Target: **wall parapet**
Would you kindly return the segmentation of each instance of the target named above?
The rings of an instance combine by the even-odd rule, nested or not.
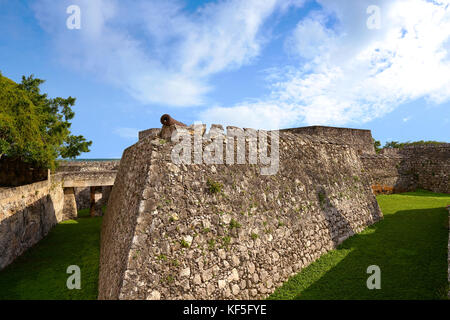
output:
[[[363,129],[345,128],[322,126],[309,126],[307,127],[292,128],[280,130],[283,131],[290,132],[298,134],[305,134],[322,138],[327,139],[333,139],[337,143],[346,144],[355,148],[358,150],[360,154],[365,153],[374,154],[375,152],[373,138],[370,130]]]
[[[62,172],[97,171],[113,171],[117,170],[120,163],[120,159],[118,160],[96,161],[62,161],[58,162],[58,166],[56,170],[57,173]]]
[[[15,199],[19,195],[27,195],[41,189],[48,187],[49,183],[50,180],[43,180],[45,181],[41,181],[16,187],[15,187],[0,189],[0,202],[8,201],[11,199]]]

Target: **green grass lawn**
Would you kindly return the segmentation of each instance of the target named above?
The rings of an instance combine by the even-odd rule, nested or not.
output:
[[[335,250],[331,251],[291,278],[271,295],[268,299],[446,299],[448,290],[447,270],[448,240],[448,212],[444,207],[450,203],[450,194],[436,194],[424,191],[392,195],[379,195],[377,199],[384,215],[383,220],[367,228],[362,232],[348,239]],[[368,290],[366,284],[367,278],[371,275],[366,273],[369,265],[378,265],[381,270],[381,290]]]
[[[0,272],[0,300],[11,299],[97,299],[99,256],[101,217],[90,218],[87,210],[79,210],[79,219],[65,221],[55,226],[44,239],[27,251],[10,265]],[[66,273],[69,265],[79,265],[81,272],[81,290],[68,290],[66,284],[67,279],[71,275]]]
[[[450,196],[422,191],[410,193],[391,195],[383,195],[376,197],[384,214],[383,220],[347,240],[335,250],[331,251],[293,277],[271,295],[268,299],[442,299],[446,297],[448,287],[447,272],[448,215],[445,206],[450,204]],[[85,210],[79,213],[80,219],[66,221],[57,225],[46,238],[28,251],[0,273],[0,299],[96,299],[97,293],[99,253],[101,218],[88,218]],[[381,290],[367,290],[366,281],[369,276],[365,271],[369,265],[378,265],[381,269]],[[65,284],[69,275],[65,272],[69,265],[78,265],[81,270],[81,290],[68,290]]]

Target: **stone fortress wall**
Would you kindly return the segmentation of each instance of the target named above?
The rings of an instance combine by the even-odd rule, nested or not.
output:
[[[383,149],[379,155],[375,153],[370,131],[366,130],[314,126],[280,130],[280,170],[273,176],[260,176],[261,165],[173,165],[169,154],[174,143],[158,137],[162,129],[150,129],[139,133],[139,142],[125,150],[123,159],[115,161],[62,162],[54,175],[31,170],[20,183],[43,180],[23,186],[0,189],[0,270],[45,236],[57,222],[76,217],[76,209],[89,208],[91,197],[100,194],[97,204],[109,203],[102,234],[100,278],[100,299],[177,299],[184,298],[207,299],[252,299],[265,297],[284,281],[348,237],[383,217],[372,194],[410,191],[420,188],[449,194],[449,178],[450,144],[407,147],[403,149]],[[0,176],[6,181],[12,181],[10,175],[24,170],[1,162]],[[103,180],[92,194],[92,180]],[[118,179],[110,197],[111,186],[118,170]],[[73,178],[90,180],[86,185]],[[211,192],[211,186],[216,186],[221,192]]]
[[[409,191],[413,191],[417,189],[423,189],[441,193],[450,193],[450,143],[405,147],[400,149],[383,149],[380,154],[364,154],[361,156],[365,169],[367,172],[375,193],[393,193]]]
[[[0,270],[4,268],[27,249],[34,245],[44,237],[56,223],[67,219],[64,213],[64,194],[60,179],[56,178],[13,188],[5,189],[0,191]]]
[[[171,159],[172,142],[161,139],[154,130],[124,152],[102,225],[99,291],[99,299],[256,299],[266,297],[291,276],[346,239],[382,218],[382,214],[363,171],[363,165],[359,155],[360,149],[333,137],[326,138],[286,130],[280,131],[280,160],[278,174],[265,176],[260,174],[261,164],[246,164],[238,165],[174,164]]]
[[[108,206],[102,229],[99,290],[99,299],[254,299],[266,297],[287,279],[350,236],[382,218],[374,193],[411,191],[419,188],[448,193],[448,145],[416,147],[399,150],[386,149],[376,155],[370,131],[344,128],[318,127],[293,128],[280,131],[280,168],[275,176],[262,176],[260,172],[261,165],[193,164],[174,164],[170,153],[175,144],[166,137],[174,130],[182,130],[178,125],[169,130],[163,126],[163,130],[155,128],[139,132],[139,142],[125,150]]]

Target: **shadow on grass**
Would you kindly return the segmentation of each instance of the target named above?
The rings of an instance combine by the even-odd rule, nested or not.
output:
[[[446,224],[448,217],[447,210],[443,208],[430,208],[428,209],[404,210],[388,215],[381,221],[369,227],[361,233],[349,238],[335,250],[328,253],[293,277],[271,295],[268,299],[445,299],[448,287],[447,272],[447,250],[448,228]],[[378,265],[381,270],[381,290],[369,290],[366,285],[367,278],[371,275],[365,272],[370,265]]]
[[[69,220],[56,225],[43,240],[28,250],[10,265],[0,272],[0,299],[96,299],[97,293],[99,254],[101,218],[80,218],[76,220]],[[81,290],[68,290],[66,286],[67,278],[71,275],[66,273],[67,267],[71,265],[78,265],[81,270]]]

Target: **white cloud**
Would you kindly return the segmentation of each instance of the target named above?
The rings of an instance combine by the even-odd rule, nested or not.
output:
[[[275,129],[288,126],[295,118],[297,116],[295,111],[291,110],[290,106],[285,104],[265,102],[254,102],[252,103],[244,103],[228,108],[217,106],[208,109],[200,113],[200,117],[201,121],[210,124],[219,124],[228,125],[246,128]]]
[[[267,95],[251,102],[242,102],[232,106],[215,106],[200,113],[200,118],[207,122],[220,122],[265,128],[294,126],[301,123],[335,125],[360,124],[389,113],[401,104],[423,98],[431,103],[443,103],[450,99],[450,2],[446,0],[378,0],[375,4],[381,8],[381,30],[369,30],[366,26],[368,6],[374,4],[374,0],[354,0],[350,1],[316,0],[322,7],[303,18],[286,38],[284,49],[299,62],[291,66],[277,66],[269,77],[271,89]],[[122,88],[141,102],[175,106],[190,106],[207,104],[206,95],[215,89],[210,78],[217,73],[236,69],[251,63],[261,54],[263,46],[271,40],[265,24],[275,12],[285,13],[294,6],[302,6],[305,0],[224,0],[203,4],[194,10],[187,10],[181,1],[134,1],[132,6],[125,2],[116,0],[66,0],[62,1],[38,0],[34,6],[36,15],[42,26],[55,40],[57,50],[63,62],[76,69],[93,74]],[[80,4],[82,16],[82,29],[77,31],[65,29],[66,7],[71,4]]]
[[[335,41],[336,35],[332,30],[324,27],[327,18],[324,14],[317,12],[313,12],[310,16],[300,21],[290,36],[286,39],[285,46],[287,51],[295,55],[308,59],[313,59],[327,50],[330,50]]]
[[[369,30],[366,26],[367,15],[366,8],[374,2],[370,0],[346,1],[320,0],[323,10],[312,13],[300,22],[286,41],[286,49],[299,57],[299,65],[274,73],[270,97],[245,106],[246,114],[253,114],[252,122],[290,126],[303,122],[311,124],[341,125],[355,123],[360,124],[385,115],[403,103],[423,98],[432,103],[442,103],[450,99],[450,6],[449,1],[401,0],[395,1],[378,1],[381,11],[381,30]],[[243,107],[239,105],[225,109],[212,108],[211,112],[205,111],[202,115],[211,121],[214,114],[224,118],[240,118]],[[278,108],[275,113],[282,115],[289,114],[289,118],[282,122],[274,118],[272,113],[264,112],[267,105],[273,105]]]
[[[212,88],[207,79],[215,73],[236,68],[249,63],[260,53],[261,47],[267,40],[260,31],[266,19],[276,11],[286,11],[290,5],[300,6],[304,1],[294,0],[248,0],[244,1],[232,0],[204,4],[193,12],[189,12],[180,1],[147,1],[141,0],[133,1],[133,6],[128,2],[113,0],[68,0],[55,2],[51,0],[39,0],[33,5],[36,15],[42,26],[54,37],[62,61],[74,68],[92,73],[124,89],[135,98],[145,103],[153,103],[176,106],[200,105],[205,103],[204,97]],[[66,7],[75,3],[81,7],[81,30],[65,30]]]

